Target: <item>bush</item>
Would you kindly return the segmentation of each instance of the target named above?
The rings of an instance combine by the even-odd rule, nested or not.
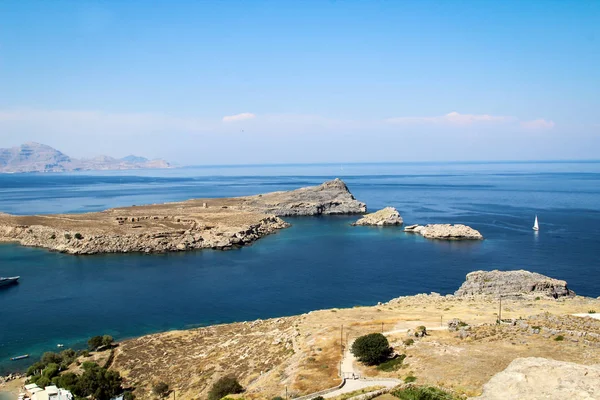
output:
[[[403,344],[406,346],[409,346],[414,344],[414,339],[410,338],[403,340]]]
[[[431,387],[410,387],[408,388],[399,390],[392,392],[392,395],[402,400],[454,400],[458,398],[449,393],[437,388]]]
[[[563,335],[559,335],[555,337],[554,340],[557,341],[562,341],[564,340],[564,336]]]
[[[125,393],[124,391],[123,398],[125,400],[135,400],[135,395],[130,391],[126,391]]]
[[[597,312],[594,310],[589,310],[588,313],[590,314],[594,314]]]
[[[386,360],[391,355],[391,350],[387,338],[380,333],[373,333],[357,338],[354,342],[351,349],[352,353],[356,356],[359,361],[367,365],[376,365]]]
[[[233,376],[229,375],[221,378],[212,386],[208,394],[208,400],[219,400],[226,396],[225,395],[242,393],[244,389],[239,383],[237,379]]]
[[[97,400],[109,400],[116,396],[122,392],[122,379],[118,372],[110,371],[91,362],[84,362],[83,365],[84,372],[79,378],[73,392],[76,396],[85,397],[91,396]]]
[[[271,399],[273,400],[284,400],[281,396],[277,396],[273,398]]]
[[[65,239],[67,240],[71,240],[71,235],[69,233],[65,233],[64,236]]]
[[[160,397],[165,397],[169,392],[169,385],[164,382],[160,382],[153,386],[152,391],[154,394]]]
[[[56,239],[56,235],[54,233],[50,235],[50,239]]]
[[[407,356],[403,354],[382,363],[377,366],[378,370],[386,372],[390,372],[398,370],[401,366],[403,362],[403,361],[406,357]]]
[[[83,237],[78,231],[77,234],[76,232],[74,236],[75,238],[75,239],[79,240],[83,239]]]
[[[94,336],[88,340],[88,348],[93,351],[97,349],[103,345],[103,336]]]
[[[404,380],[405,383],[412,383],[416,381],[418,379],[415,376],[411,375],[410,375],[404,378]]]
[[[326,400],[321,396],[317,396],[319,397],[312,398],[311,400]]]

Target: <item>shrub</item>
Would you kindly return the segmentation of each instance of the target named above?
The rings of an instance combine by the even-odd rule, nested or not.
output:
[[[56,239],[56,235],[54,233],[50,235],[50,239]]]
[[[563,335],[559,335],[555,337],[554,340],[557,341],[562,341],[564,340],[564,336]]]
[[[135,400],[135,398],[134,394],[130,391],[127,391],[123,393],[123,399],[126,400]]]
[[[284,400],[281,396],[277,396],[273,398],[271,399],[273,400]]]
[[[392,392],[392,395],[402,400],[453,400],[458,398],[451,394],[440,389],[432,387],[411,387],[399,390]]]
[[[311,400],[326,400],[321,396],[317,396],[319,397],[312,398]]]
[[[378,370],[386,372],[390,372],[398,370],[402,364],[404,359],[406,358],[406,355],[399,355],[399,356],[384,362],[377,366]]]
[[[44,387],[49,386],[53,383],[52,382],[48,377],[44,376],[37,376],[35,380],[32,380],[32,383],[36,383],[40,388],[46,388]]]
[[[91,396],[97,400],[109,400],[122,392],[121,382],[123,381],[118,372],[105,369],[92,362],[84,362],[83,365],[84,372],[79,378],[73,392],[76,396],[85,397]]]
[[[78,240],[84,239],[83,238],[83,237],[78,231],[76,234],[75,232],[74,238]]]
[[[376,365],[386,360],[390,356],[391,350],[387,338],[380,333],[373,333],[357,338],[354,342],[351,349],[352,353],[356,356],[359,361],[367,365]]]
[[[403,340],[403,344],[406,346],[409,346],[413,344],[414,344],[414,339],[410,338]]]
[[[88,343],[88,348],[93,351],[97,349],[103,345],[103,337],[101,336],[95,336],[91,338],[90,338],[87,343]]]
[[[405,383],[412,383],[416,381],[418,379],[415,376],[411,375],[410,375],[404,378],[404,380]]]
[[[231,375],[220,378],[213,386],[212,386],[208,394],[208,400],[220,400],[225,396],[231,394],[235,394],[242,393],[244,389],[243,388],[235,377]]]
[[[71,240],[71,235],[69,233],[65,233],[64,236],[65,239],[67,240]]]
[[[414,336],[417,337],[422,337],[427,335],[426,327],[424,326],[418,326],[415,331]]]
[[[541,300],[541,297],[537,296],[538,297],[535,297],[536,302],[537,301]]]
[[[597,312],[594,310],[589,310],[588,313],[590,314],[594,314]]]
[[[153,386],[152,391],[154,394],[160,397],[165,397],[169,392],[169,385],[164,382],[160,382]]]

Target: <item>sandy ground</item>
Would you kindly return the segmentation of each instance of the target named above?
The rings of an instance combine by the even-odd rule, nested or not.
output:
[[[567,335],[564,341],[555,341],[556,334],[550,334],[553,330],[571,328],[591,332],[600,332],[600,321],[590,318],[579,318],[570,315],[600,308],[600,300],[578,297],[573,299],[503,300],[502,318],[523,318],[540,314],[545,316],[530,323],[545,327],[539,335],[511,326],[493,324],[497,318],[498,304],[494,299],[429,296],[415,296],[402,298],[377,306],[315,311],[298,316],[151,335],[123,342],[112,367],[122,372],[128,381],[138,387],[137,394],[142,398],[148,398],[152,383],[164,381],[176,390],[178,399],[203,399],[212,384],[222,375],[235,374],[246,389],[245,399],[261,399],[284,395],[297,396],[311,393],[338,385],[342,357],[353,339],[366,333],[397,331],[387,334],[396,351],[407,355],[403,366],[395,372],[384,372],[354,364],[354,368],[364,376],[404,379],[413,375],[419,384],[435,384],[469,396],[479,394],[483,384],[517,357],[537,356],[588,364],[600,363],[600,350],[595,344]],[[416,340],[414,345],[405,347],[406,330],[422,325],[432,328],[444,327],[451,318],[460,318],[472,326],[470,336],[463,339],[445,329],[437,330],[430,329],[430,335]]]

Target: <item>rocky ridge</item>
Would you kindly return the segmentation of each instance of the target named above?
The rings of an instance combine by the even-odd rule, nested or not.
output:
[[[419,234],[428,239],[451,240],[482,240],[483,238],[480,232],[468,226],[461,224],[429,224],[424,226],[418,225],[411,225],[404,228],[404,232]]]
[[[181,251],[209,248],[216,249],[226,249],[249,244],[262,237],[290,225],[279,216],[298,215],[346,214],[363,213],[367,205],[356,200],[342,181],[338,179],[320,185],[284,192],[277,192],[254,196],[226,199],[196,199],[182,202],[111,209],[101,212],[82,214],[27,216],[16,216],[0,213],[0,241],[15,241],[26,246],[41,247],[70,254],[85,254],[139,252],[147,253]]]
[[[600,366],[583,365],[570,362],[552,360],[538,357],[530,357],[514,359],[505,370],[495,375],[483,386],[483,395],[471,399],[484,400],[524,399],[532,400],[556,398],[575,399],[597,399],[600,392]]]
[[[574,292],[568,289],[566,281],[552,278],[536,273],[523,270],[511,271],[502,271],[494,270],[492,271],[477,271],[467,274],[466,280],[455,293],[456,296],[480,295],[505,296],[540,295],[550,296],[555,298],[567,296],[575,296]]]
[[[367,214],[365,215],[354,223],[351,225],[358,226],[378,226],[399,225],[403,225],[403,220],[398,211],[393,207],[386,207],[373,213]]]
[[[91,170],[119,170],[136,169],[159,168],[169,168],[170,164],[163,160],[149,160],[143,157],[129,156],[119,159],[106,156],[100,156],[89,159],[78,159],[72,158],[57,150],[49,146],[33,142],[29,142],[20,146],[11,148],[0,148],[0,173],[48,172],[86,171]]]

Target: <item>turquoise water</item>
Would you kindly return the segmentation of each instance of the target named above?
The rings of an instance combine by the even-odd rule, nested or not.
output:
[[[338,176],[344,179],[355,196],[374,209],[389,205],[397,207],[407,223],[462,222],[480,230],[487,239],[481,242],[450,242],[429,241],[394,228],[350,227],[356,217],[316,217],[289,219],[293,226],[239,250],[146,255],[136,254],[84,256],[72,256],[8,244],[0,245],[0,276],[22,275],[21,284],[0,290],[0,372],[22,368],[32,361],[9,362],[11,356],[55,350],[58,343],[81,348],[89,336],[106,333],[121,338],[172,329],[301,313],[315,309],[373,304],[403,295],[430,292],[453,293],[470,271],[481,269],[527,269],[566,280],[579,295],[600,296],[598,249],[600,244],[600,163],[473,164],[392,164],[231,167],[88,174],[0,175],[0,211],[18,214],[95,211],[109,207],[207,197],[236,196],[313,185]],[[539,215],[541,231],[536,235],[531,228],[535,214]]]

